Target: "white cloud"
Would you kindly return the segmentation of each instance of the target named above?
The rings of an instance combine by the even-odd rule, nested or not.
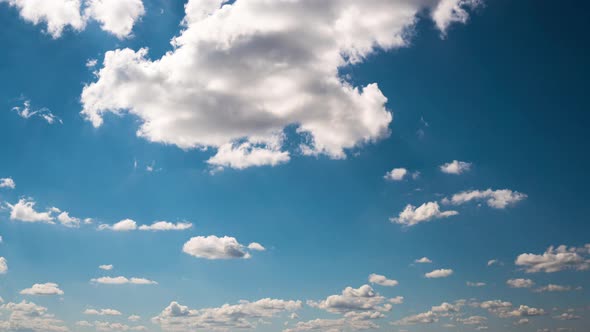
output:
[[[372,275],[369,275],[368,281],[373,284],[377,284],[381,286],[385,286],[392,287],[398,285],[398,281],[397,280],[389,279],[386,277],[382,275],[374,274],[370,274]]]
[[[141,225],[138,230],[149,231],[167,231],[186,230],[191,228],[192,227],[192,223],[184,222],[180,222],[175,224],[170,222],[164,221],[159,221],[155,222],[151,225]]]
[[[37,212],[34,207],[37,203],[32,200],[23,198],[19,200],[16,204],[12,205],[13,204],[5,203],[10,210],[10,219],[25,222],[36,222],[53,223],[54,218],[51,215],[51,211],[43,212]]]
[[[184,29],[172,41],[174,49],[158,59],[149,59],[147,50],[119,49],[105,53],[104,64],[97,74],[97,81],[85,87],[82,94],[83,114],[95,127],[101,127],[105,113],[131,113],[142,121],[137,135],[153,142],[176,145],[184,149],[211,147],[218,152],[208,162],[215,166],[238,168],[280,164],[288,161],[290,157],[282,138],[285,127],[294,125],[305,142],[299,149],[303,155],[325,155],[335,159],[344,159],[349,149],[388,137],[392,114],[385,109],[386,98],[375,83],[356,88],[339,74],[339,69],[360,62],[377,50],[388,50],[406,46],[418,13],[432,8],[433,1],[370,0],[366,1],[336,0],[326,2],[294,1],[239,0],[230,3],[220,0],[203,1],[189,0],[185,7]]]
[[[31,302],[23,301],[19,303],[15,303],[11,302],[0,306],[0,310],[10,314],[2,316],[7,317],[7,320],[0,320],[0,330],[5,331],[13,331],[18,332],[22,331],[33,332],[65,332],[69,331],[68,329],[61,320],[56,319],[54,315],[47,313],[47,308],[39,306]]]
[[[414,261],[415,263],[426,264],[432,263],[432,261],[427,257],[423,257],[419,259],[417,259]]]
[[[484,282],[468,282],[470,281],[466,282],[466,285],[470,287],[482,287],[486,286],[486,283]]]
[[[59,290],[59,285],[55,283],[46,283],[42,284],[35,284],[30,288],[24,289],[19,293],[22,295],[63,295],[64,293],[60,288]]]
[[[32,117],[38,117],[44,120],[49,124],[53,124],[56,122],[63,123],[61,119],[53,114],[49,109],[45,107],[35,110],[31,110],[31,104],[30,100],[26,100],[23,102],[23,106],[16,106],[11,109],[18,114],[21,118],[28,119]]]
[[[164,330],[175,330],[179,331],[198,330],[209,330],[248,329],[255,328],[258,320],[263,319],[272,318],[283,312],[291,312],[301,309],[301,301],[295,301],[265,298],[254,302],[245,301],[243,300],[234,305],[226,304],[220,307],[214,308],[191,309],[176,302],[172,302],[157,316],[152,318],[152,322],[159,325]]]
[[[396,304],[402,304],[404,300],[404,297],[402,296],[395,296],[397,297],[391,298],[389,299],[389,303]]]
[[[85,65],[88,68],[93,68],[98,64],[98,60],[96,59],[88,59]]]
[[[0,274],[6,274],[8,271],[8,266],[7,261],[4,257],[0,257]],[[1,300],[0,302],[2,302]]]
[[[459,214],[457,211],[441,211],[438,202],[429,202],[423,204],[417,208],[409,203],[401,213],[400,213],[398,217],[390,218],[391,222],[407,226],[413,226],[418,224],[422,222],[427,222],[436,219],[445,218]]]
[[[253,242],[248,245],[248,249],[255,251],[265,251],[266,249],[265,247],[260,244],[256,242]]]
[[[110,309],[108,308],[106,309],[98,309],[100,310],[94,309],[86,309],[83,313],[87,315],[109,316],[119,316],[123,314],[119,311],[114,309]]]
[[[530,279],[527,279],[519,278],[517,279],[510,279],[506,281],[506,283],[509,287],[514,288],[528,288],[533,287],[535,283]]]
[[[101,284],[120,285],[125,284],[148,285],[155,285],[159,283],[148,279],[142,278],[138,278],[134,277],[130,278],[120,276],[118,277],[103,277],[91,279],[91,282]]]
[[[368,311],[374,311],[379,312],[390,311],[392,307],[390,303],[385,303],[386,298],[375,292],[371,286],[367,285],[363,285],[357,289],[350,287],[345,288],[340,295],[330,295],[324,300],[318,302],[312,301],[308,301],[308,305],[334,313],[345,314],[349,312]]]
[[[15,189],[16,187],[15,181],[11,178],[0,178],[0,188],[4,188]]]
[[[131,36],[130,35],[134,25],[145,13],[144,6],[142,0],[88,0],[85,12],[85,17],[91,17],[100,23],[103,30],[111,33],[120,39]]]
[[[571,286],[567,286],[552,284],[548,284],[548,285],[535,289],[535,292],[562,292],[569,291],[572,289]]]
[[[130,315],[128,318],[129,321],[135,322],[140,320],[142,318],[138,315]]]
[[[485,309],[501,318],[525,317],[546,315],[546,313],[543,309],[530,307],[526,305],[520,305],[519,307],[513,308],[512,303],[504,301],[498,300],[491,300],[489,301],[485,301],[481,303],[474,303],[474,305],[478,306],[483,309]]]
[[[447,198],[443,199],[443,203],[447,204],[460,205],[474,200],[479,201],[485,200],[487,205],[490,207],[498,209],[503,209],[527,198],[526,194],[521,193],[507,189],[497,190],[488,189],[483,191],[480,190],[466,191],[453,195],[450,199]]]
[[[425,277],[428,278],[443,278],[448,277],[453,274],[453,270],[451,269],[437,269],[425,274]]]
[[[440,30],[443,37],[445,36],[448,28],[452,23],[466,23],[469,17],[469,15],[465,8],[472,9],[482,4],[483,0],[441,0],[431,14],[434,21],[438,29]]]
[[[399,181],[403,180],[406,175],[408,174],[408,170],[404,168],[395,168],[385,174],[384,178],[387,180],[395,181]]]
[[[251,257],[250,253],[247,251],[245,246],[241,244],[233,237],[223,236],[225,237],[219,237],[212,235],[206,237],[202,236],[194,237],[185,243],[183,247],[183,252],[192,256],[213,260],[218,259],[247,259]],[[250,249],[251,250],[258,250],[256,249]]]
[[[568,269],[577,270],[590,270],[590,264],[589,251],[587,247],[578,248],[561,245],[556,248],[552,246],[547,249],[542,255],[538,255],[529,253],[522,254],[517,257],[515,264],[524,268],[526,272],[530,273],[541,272],[552,273]]]
[[[459,161],[457,160],[453,160],[452,162],[444,164],[440,166],[440,169],[443,173],[452,174],[458,175],[468,171],[471,169],[472,164],[468,162]]]
[[[80,219],[79,218],[71,217],[68,212],[64,211],[57,216],[57,220],[63,225],[67,227],[72,227],[76,228],[79,227],[80,223]]]
[[[401,319],[392,323],[394,325],[399,325],[403,326],[421,324],[431,324],[439,321],[437,314],[431,311],[427,312],[421,313],[414,315],[408,316]]]
[[[562,313],[561,315],[555,316],[552,318],[559,320],[576,320],[581,319],[581,317],[571,313]]]
[[[139,326],[129,326],[129,325],[117,322],[95,321],[91,323],[87,321],[80,321],[76,322],[76,326],[87,327],[94,327],[98,331],[104,332],[111,331],[123,332],[128,331],[149,331],[145,326],[137,325]]]
[[[100,265],[99,268],[100,269],[108,271],[112,270],[114,267],[114,266],[110,264],[108,265]]]
[[[124,231],[129,231],[136,230],[137,228],[137,224],[134,220],[130,219],[124,219],[112,225],[103,224],[99,225],[98,229],[101,230]]]
[[[502,261],[501,263],[498,259],[492,259],[487,262],[487,266],[500,265],[502,265]]]

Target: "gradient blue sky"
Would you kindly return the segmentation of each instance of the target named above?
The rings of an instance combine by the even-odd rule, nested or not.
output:
[[[235,330],[235,317],[212,309],[246,300],[255,308],[239,313],[253,331],[350,331],[367,327],[379,331],[470,331],[485,327],[490,331],[590,331],[590,295],[590,225],[588,221],[588,125],[590,121],[587,80],[590,73],[587,26],[589,7],[584,2],[516,1],[441,1],[465,8],[469,20],[452,23],[443,34],[430,17],[439,1],[420,1],[415,22],[404,34],[404,47],[376,47],[359,61],[338,67],[340,77],[358,88],[376,82],[394,119],[387,126],[389,133],[345,149],[346,159],[322,152],[306,157],[298,145],[309,138],[298,134],[296,122],[284,127],[281,150],[290,153],[289,162],[241,168],[208,163],[220,146],[183,149],[172,142],[154,142],[135,134],[145,120],[122,109],[120,116],[104,112],[102,125],[96,128],[80,112],[85,108],[82,90],[101,79],[92,72],[103,68],[105,51],[149,47],[149,59],[156,60],[172,49],[169,42],[191,23],[182,24],[186,1],[143,0],[144,14],[134,22],[132,33],[120,39],[91,19],[78,31],[69,26],[58,36],[49,35],[44,19],[37,24],[20,16],[20,0],[0,0],[0,178],[14,180],[15,186],[0,181],[0,254],[9,266],[0,277],[0,295],[3,299],[0,331],[90,331],[165,330],[194,331]],[[225,251],[226,259],[209,259],[185,253],[182,246],[194,237],[233,236],[241,245],[236,250],[253,256],[245,260]],[[18,200],[32,202],[37,213],[56,207],[81,221],[79,227],[66,227],[57,220],[58,212],[49,212],[54,223],[25,221],[11,215]],[[140,226],[160,221],[192,223],[191,229],[162,231],[118,231],[104,228],[128,218]],[[406,225],[394,222],[409,203],[416,207],[435,201],[441,210],[459,213],[448,217],[426,210],[428,222],[413,214]],[[91,279],[107,276],[150,279],[157,285],[104,284]],[[51,295],[26,294],[21,291],[44,283],[56,283],[61,291]],[[459,174],[444,173],[440,166],[455,160],[471,165]],[[173,300],[196,311],[184,315],[164,312]],[[481,198],[455,204],[443,200],[465,191]],[[406,168],[409,173],[400,181],[384,178],[394,168]],[[487,198],[509,194],[507,206],[488,206]],[[121,316],[83,314],[86,309],[116,309]],[[446,268],[454,272],[445,278],[426,278],[425,273]],[[398,283],[388,287],[368,280],[373,273]],[[277,299],[275,311],[252,303],[265,298]],[[511,303],[505,309],[488,309],[484,303],[495,300]],[[32,315],[30,302],[56,317]],[[381,295],[358,295],[365,284]],[[253,241],[265,247],[264,252],[245,248]],[[549,284],[564,286],[564,291],[542,291]],[[357,297],[342,294],[346,287],[358,288]],[[50,113],[57,118],[52,124],[37,115]],[[35,116],[21,116],[25,101]],[[396,296],[403,296],[403,303],[383,306]],[[308,1],[301,1],[301,9],[316,13]],[[357,318],[366,313],[378,313],[377,319]],[[211,315],[211,322],[201,326],[204,312]],[[103,263],[115,266],[110,272],[98,269]],[[394,6],[405,1],[373,0]],[[89,59],[99,60],[94,69],[85,66]],[[470,287],[466,282],[482,282],[486,286]],[[506,282],[520,279],[520,289]],[[413,262],[427,256],[432,263]],[[233,5],[260,0],[237,0]],[[277,151],[266,142],[261,148]],[[121,90],[116,84],[103,89]],[[146,105],[130,99],[140,109]],[[164,129],[173,138],[177,131]],[[269,53],[260,52],[262,63]],[[286,303],[296,308],[281,310]],[[433,308],[447,302],[451,307]],[[129,315],[142,316],[130,322]],[[281,43],[265,47],[287,47]]]

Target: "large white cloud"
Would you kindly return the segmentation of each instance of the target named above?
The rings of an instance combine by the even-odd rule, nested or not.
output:
[[[219,237],[212,235],[207,237],[201,236],[193,237],[183,245],[183,252],[192,256],[213,260],[220,259],[248,259],[252,256],[248,251],[248,249],[256,251],[263,251],[264,247],[257,243],[252,243],[248,246],[245,246],[239,243],[236,238],[227,236]]]
[[[436,219],[445,218],[459,214],[457,213],[459,212],[450,210],[448,211],[441,211],[438,202],[427,202],[418,207],[408,204],[402,212],[401,211],[398,217],[389,218],[391,222],[399,224],[406,226],[413,226],[423,222],[427,222]]]
[[[256,327],[259,319],[271,318],[283,312],[292,312],[300,309],[302,305],[300,301],[265,298],[254,302],[245,301],[241,301],[237,304],[224,304],[222,307],[198,309],[191,309],[176,302],[172,302],[157,316],[152,318],[152,322],[161,326],[163,330],[176,331],[182,331],[230,329],[250,329]]]
[[[486,190],[478,190],[466,191],[455,194],[450,198],[445,198],[441,201],[445,204],[461,205],[473,201],[485,201],[488,206],[497,209],[503,209],[527,198],[527,195],[519,192],[508,189],[494,190],[488,189]]]
[[[521,254],[515,259],[515,264],[524,268],[526,272],[532,273],[539,272],[544,272],[549,273],[556,272],[568,269],[577,270],[590,270],[590,246],[580,247],[579,248],[573,247],[568,248],[567,246],[561,245],[556,248],[552,246],[547,249],[544,253],[540,255],[528,253]]]
[[[145,14],[143,3],[141,0],[86,0],[86,1],[74,0],[0,0],[0,3],[4,2],[18,9],[20,15],[24,20],[36,25],[45,24],[46,28],[45,32],[49,34],[54,38],[59,38],[62,34],[65,28],[69,28],[75,31],[82,31],[90,20],[95,20],[100,23],[102,29],[120,38],[128,37],[131,33],[132,28],[139,18]]]
[[[65,332],[69,331],[62,321],[58,319],[53,315],[48,313],[45,307],[39,306],[31,302],[23,301],[19,303],[11,302],[0,306],[0,311],[9,314],[7,315],[2,315],[3,320],[0,320],[0,331],[23,332]]]
[[[52,215],[51,216],[52,211],[50,210],[43,212],[39,212],[35,210],[36,202],[32,200],[23,198],[13,205],[9,203],[6,204],[10,211],[10,219],[25,222],[35,222],[54,223],[54,219]]]
[[[63,295],[64,293],[59,287],[59,285],[55,283],[46,283],[42,284],[34,284],[31,288],[23,289],[20,293],[20,294],[25,295]]]
[[[118,49],[105,54],[102,68],[97,72],[97,81],[85,87],[82,94],[83,114],[95,127],[101,127],[105,113],[131,113],[142,121],[137,135],[153,142],[176,145],[184,149],[211,147],[218,151],[208,162],[214,166],[240,168],[284,163],[289,160],[291,152],[284,149],[284,129],[293,124],[303,140],[299,152],[308,155],[323,154],[336,159],[345,158],[347,149],[378,140],[388,135],[392,114],[384,107],[387,100],[375,83],[356,88],[338,74],[340,68],[362,61],[376,50],[386,50],[406,46],[418,13],[439,3],[429,0],[369,0],[360,2],[353,0],[300,0],[290,1],[238,0],[230,4],[221,0],[200,1],[190,0],[185,7],[184,30],[171,41],[175,48],[158,59],[149,59],[147,50]],[[441,15],[440,21],[459,21],[450,16]]]

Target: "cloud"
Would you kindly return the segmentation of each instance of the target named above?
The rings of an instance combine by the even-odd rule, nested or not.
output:
[[[471,163],[455,160],[452,161],[452,162],[444,164],[440,166],[440,169],[443,173],[459,175],[470,170],[472,165]]]
[[[512,303],[504,301],[498,300],[491,300],[480,303],[474,303],[474,305],[478,306],[483,309],[485,309],[501,318],[525,317],[546,315],[546,312],[542,309],[530,307],[526,305],[521,305],[514,309]]]
[[[453,274],[453,270],[451,269],[437,269],[425,274],[425,277],[428,278],[444,278],[448,277]]]
[[[497,209],[503,209],[527,198],[526,194],[521,193],[507,189],[497,190],[488,189],[483,191],[480,190],[466,191],[453,195],[450,199],[446,198],[441,201],[445,204],[461,205],[474,200],[479,201],[485,200],[488,206]]]
[[[109,316],[119,316],[123,314],[119,311],[114,309],[110,309],[106,308],[108,309],[98,309],[100,310],[94,309],[86,309],[83,313],[87,315]]]
[[[559,320],[576,320],[581,319],[581,317],[571,313],[562,313],[561,315],[555,316],[552,318]]]
[[[98,229],[101,230],[124,231],[129,231],[136,230],[137,228],[137,224],[134,220],[130,219],[124,219],[112,225],[103,224],[99,225]]]
[[[138,315],[130,315],[128,318],[129,321],[135,322],[140,320],[142,318]]]
[[[401,319],[392,323],[394,325],[398,325],[403,326],[421,324],[430,324],[438,322],[439,318],[434,312],[430,311],[421,313],[414,315],[408,316]]]
[[[185,230],[189,229],[193,226],[192,223],[182,222],[180,222],[175,224],[170,222],[164,221],[159,221],[155,222],[151,225],[141,225],[138,230],[149,231],[174,231]]]
[[[96,59],[88,59],[85,65],[88,68],[93,68],[98,64],[98,60]]]
[[[100,23],[102,30],[106,31],[121,39],[129,37],[135,24],[145,13],[144,5],[141,0],[88,0],[84,16],[92,18]]]
[[[427,257],[423,257],[419,259],[417,259],[413,262],[423,264],[429,264],[433,262]]]
[[[79,218],[71,217],[68,212],[64,211],[57,216],[57,220],[63,225],[67,227],[71,227],[75,228],[79,227],[80,223],[80,219]]]
[[[496,259],[492,259],[487,262],[487,266],[499,265],[503,265],[503,263]]]
[[[256,327],[258,320],[274,317],[284,312],[292,312],[300,309],[302,305],[300,301],[296,301],[266,298],[253,302],[245,301],[241,301],[237,304],[232,305],[228,304],[215,308],[191,309],[176,302],[172,302],[157,316],[152,318],[152,322],[158,325],[164,330],[175,330],[182,331],[195,330],[242,329],[251,329]]]
[[[32,117],[38,117],[44,120],[49,124],[53,124],[57,122],[61,124],[63,123],[61,119],[53,114],[49,109],[45,107],[35,110],[31,110],[31,101],[26,99],[23,103],[23,106],[19,107],[20,106],[13,107],[12,110],[18,114],[21,118],[28,119]]]
[[[42,284],[35,284],[30,288],[24,289],[19,293],[22,295],[63,295],[64,293],[60,288],[59,290],[59,285],[55,283],[46,283]]]
[[[514,288],[528,288],[533,287],[535,283],[532,280],[528,279],[519,278],[517,279],[510,279],[506,281],[506,283],[509,287]]]
[[[466,282],[466,285],[470,287],[482,287],[486,286],[486,283],[484,282],[468,282],[470,281]]]
[[[567,286],[552,284],[548,284],[548,285],[535,289],[535,292],[562,292],[569,291],[572,289],[571,286]]]
[[[372,311],[381,312],[390,311],[392,307],[390,303],[385,303],[386,298],[375,292],[371,286],[367,285],[363,285],[357,289],[350,287],[345,288],[340,295],[330,295],[324,300],[318,302],[312,301],[308,301],[308,305],[333,313],[345,314],[350,312],[367,311]]]
[[[51,211],[43,212],[38,212],[34,209],[36,202],[32,200],[23,198],[13,205],[6,203],[7,206],[10,210],[10,219],[25,222],[41,222],[54,224],[53,223],[54,218],[51,215]]]
[[[423,204],[417,208],[409,203],[401,213],[400,213],[398,217],[390,218],[391,222],[399,224],[406,226],[413,226],[418,224],[422,222],[427,222],[436,219],[445,218],[459,214],[457,211],[441,211],[438,202],[429,202]]]
[[[99,284],[120,285],[126,284],[147,285],[157,285],[158,283],[154,281],[148,279],[142,278],[134,278],[136,277],[129,278],[121,276],[117,277],[103,277],[91,279],[91,282]]]
[[[392,287],[398,285],[398,281],[397,280],[389,279],[386,277],[382,275],[375,274],[371,274],[368,279],[369,282],[373,284],[377,284],[381,286],[385,286]]]
[[[64,325],[63,321],[56,319],[54,315],[47,313],[47,308],[39,306],[32,302],[23,301],[19,303],[15,303],[11,302],[0,306],[0,310],[10,314],[6,315],[2,316],[7,318],[7,320],[0,320],[0,330],[5,331],[13,331],[18,332],[22,331],[31,332],[67,332],[68,328]]]
[[[0,188],[4,188],[15,189],[16,187],[15,181],[11,178],[0,178]]]
[[[249,259],[252,255],[245,249],[256,250],[260,248],[253,249],[248,247],[248,248],[241,244],[233,237],[223,236],[225,237],[218,237],[214,235],[205,237],[203,236],[193,237],[183,245],[183,252],[192,256],[211,260],[222,259]],[[254,247],[258,247],[255,244]]]
[[[387,180],[395,181],[399,181],[403,180],[406,175],[408,174],[408,170],[404,168],[395,168],[385,174],[384,178]]]
[[[8,271],[8,266],[7,261],[4,257],[0,257],[0,274],[6,274]],[[0,302],[2,302],[1,300]]]
[[[100,265],[99,268],[100,269],[108,271],[112,270],[114,266],[109,264],[110,265]]]
[[[86,327],[94,327],[98,331],[118,331],[116,332],[125,331],[149,331],[145,326],[137,325],[139,326],[130,326],[126,324],[115,322],[96,321],[92,322],[84,321],[79,321],[75,323],[77,326]]]
[[[481,5],[484,1],[480,0],[443,0],[438,2],[438,4],[435,9],[431,14],[432,18],[443,37],[446,36],[447,30],[452,23],[466,23],[469,17],[469,15],[465,8],[473,9]]]
[[[334,159],[346,158],[347,150],[388,137],[392,115],[385,107],[387,99],[375,83],[357,87],[339,75],[340,68],[363,62],[366,57],[379,50],[390,50],[409,45],[410,32],[417,20],[417,14],[433,8],[430,0],[405,1],[373,0],[363,2],[344,0],[323,2],[307,1],[291,1],[239,0],[230,3],[220,0],[203,1],[191,0],[185,5],[184,29],[172,41],[173,49],[159,58],[150,59],[146,47],[135,51],[127,48],[107,52],[96,80],[85,87],[81,96],[83,116],[96,127],[101,127],[105,113],[136,115],[141,124],[137,135],[151,142],[175,145],[183,149],[210,148],[218,152],[207,162],[214,166],[237,168],[280,164],[289,161],[291,153],[283,139],[285,128],[294,126],[302,142],[297,151],[304,155],[325,155]]]
[[[590,269],[590,263],[588,246],[578,248],[561,245],[556,248],[552,246],[547,249],[544,253],[540,255],[528,253],[522,254],[517,257],[515,261],[516,265],[524,268],[526,272],[531,273],[542,272],[551,273],[569,269],[581,271]]]
[[[265,247],[260,244],[256,242],[253,242],[248,245],[248,249],[255,251],[265,251],[266,249]]]

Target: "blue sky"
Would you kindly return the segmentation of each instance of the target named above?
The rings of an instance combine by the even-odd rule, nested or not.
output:
[[[41,5],[32,0],[0,0],[0,236],[0,331],[352,331],[368,329],[378,331],[588,331],[590,250],[588,216],[588,122],[587,78],[589,73],[585,3],[563,3],[558,10],[548,1],[404,0],[348,0],[273,2],[258,0],[217,1],[125,0],[61,0]]]

